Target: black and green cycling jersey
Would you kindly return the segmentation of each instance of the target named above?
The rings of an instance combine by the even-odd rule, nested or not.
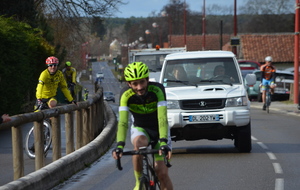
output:
[[[160,83],[152,82],[148,82],[148,89],[145,95],[141,96],[137,95],[130,87],[124,87],[121,91],[119,113],[119,117],[117,137],[117,142],[125,142],[127,132],[128,128],[128,120],[129,112],[131,113],[134,119],[133,125],[139,127],[150,130],[159,132],[159,139],[168,139],[168,129],[167,112],[167,108],[166,95],[164,87]]]

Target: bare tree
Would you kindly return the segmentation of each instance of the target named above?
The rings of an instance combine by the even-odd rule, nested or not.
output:
[[[82,56],[81,47],[83,43],[89,42],[90,45],[92,40],[100,41],[95,33],[93,25],[95,25],[93,18],[99,18],[107,17],[112,15],[114,11],[118,11],[118,6],[125,3],[122,2],[122,0],[35,0],[36,9],[47,22],[51,26],[53,30],[54,36],[54,44],[57,48],[57,54],[61,55],[61,58],[70,60],[76,64],[77,61],[80,65],[80,60]]]
[[[294,10],[294,0],[248,0],[246,4],[245,2],[245,6],[240,7],[241,13],[244,14],[251,14],[255,15],[264,14],[269,14],[273,15],[278,14],[276,15],[285,14],[289,14],[293,12]]]

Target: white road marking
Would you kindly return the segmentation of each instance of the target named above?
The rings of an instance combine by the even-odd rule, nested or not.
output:
[[[277,178],[275,182],[275,190],[284,190],[284,179],[280,178]]]
[[[261,142],[257,142],[257,144],[261,146],[263,149],[268,150],[268,148],[265,144]]]
[[[267,151],[270,149],[262,142],[257,142],[258,145],[266,151],[266,153],[271,161],[276,160],[278,159],[276,157],[275,154],[270,151]],[[284,190],[284,179],[282,178],[276,178],[275,183],[275,190]],[[283,172],[282,168],[280,164],[276,162],[273,162],[273,167],[276,174],[283,174]],[[258,141],[258,139],[253,136],[251,136],[251,139],[255,141]]]
[[[269,157],[270,160],[276,160],[277,159],[274,153],[270,152],[266,152]]]
[[[283,172],[283,171],[280,164],[278,163],[273,163],[273,166],[276,174],[282,174]]]

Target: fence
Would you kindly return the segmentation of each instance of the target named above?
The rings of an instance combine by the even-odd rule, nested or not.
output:
[[[93,140],[100,134],[104,127],[104,123],[109,123],[109,120],[105,121],[105,117],[115,117],[112,111],[107,110],[109,106],[104,104],[103,97],[103,89],[98,87],[99,88],[95,88],[96,94],[91,98],[84,102],[78,102],[77,106],[73,105],[58,106],[58,107],[38,112],[22,114],[13,117],[12,121],[7,123],[1,124],[0,127],[11,127],[12,133],[12,145],[13,159],[14,181],[24,176],[24,165],[22,131],[21,126],[26,123],[34,122],[34,130],[35,134],[42,134],[42,123],[45,118],[51,118],[52,124],[52,148],[53,156],[52,160],[53,162],[61,158],[61,135],[60,116],[64,114],[65,119],[66,141],[66,153],[67,155],[77,150],[86,145]],[[35,166],[36,171],[44,167],[45,167],[43,149],[43,135],[35,135],[35,147],[36,151]],[[112,124],[112,132],[105,132],[108,133],[112,133],[112,137],[106,142],[111,144],[113,140],[115,132],[114,127],[117,119],[113,119]],[[74,131],[74,114],[76,119],[76,125]],[[73,173],[67,174],[61,177],[66,178],[66,175],[72,175]],[[108,144],[103,146],[108,148],[110,144]],[[52,185],[56,182],[52,180]],[[89,162],[93,161],[91,157]],[[98,154],[102,155],[103,151]],[[110,112],[110,116],[106,115]],[[74,137],[76,133],[76,140]],[[80,169],[78,165],[77,169]],[[23,189],[18,187],[17,189]]]

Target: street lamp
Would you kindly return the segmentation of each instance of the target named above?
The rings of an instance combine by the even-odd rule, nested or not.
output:
[[[161,14],[163,17],[168,17],[168,22],[169,36],[169,47],[173,46],[172,45],[172,19],[171,15],[166,12],[167,11],[162,11]]]
[[[146,48],[150,48],[148,46],[147,35],[151,35],[151,34],[150,30],[146,29],[148,30],[145,30],[145,35],[146,33],[145,38]]]
[[[157,30],[161,30],[160,29],[159,25],[155,22],[151,25],[156,29],[157,40],[155,45],[157,45],[161,46],[162,42],[161,44],[161,31],[158,32],[160,33],[159,35]]]

